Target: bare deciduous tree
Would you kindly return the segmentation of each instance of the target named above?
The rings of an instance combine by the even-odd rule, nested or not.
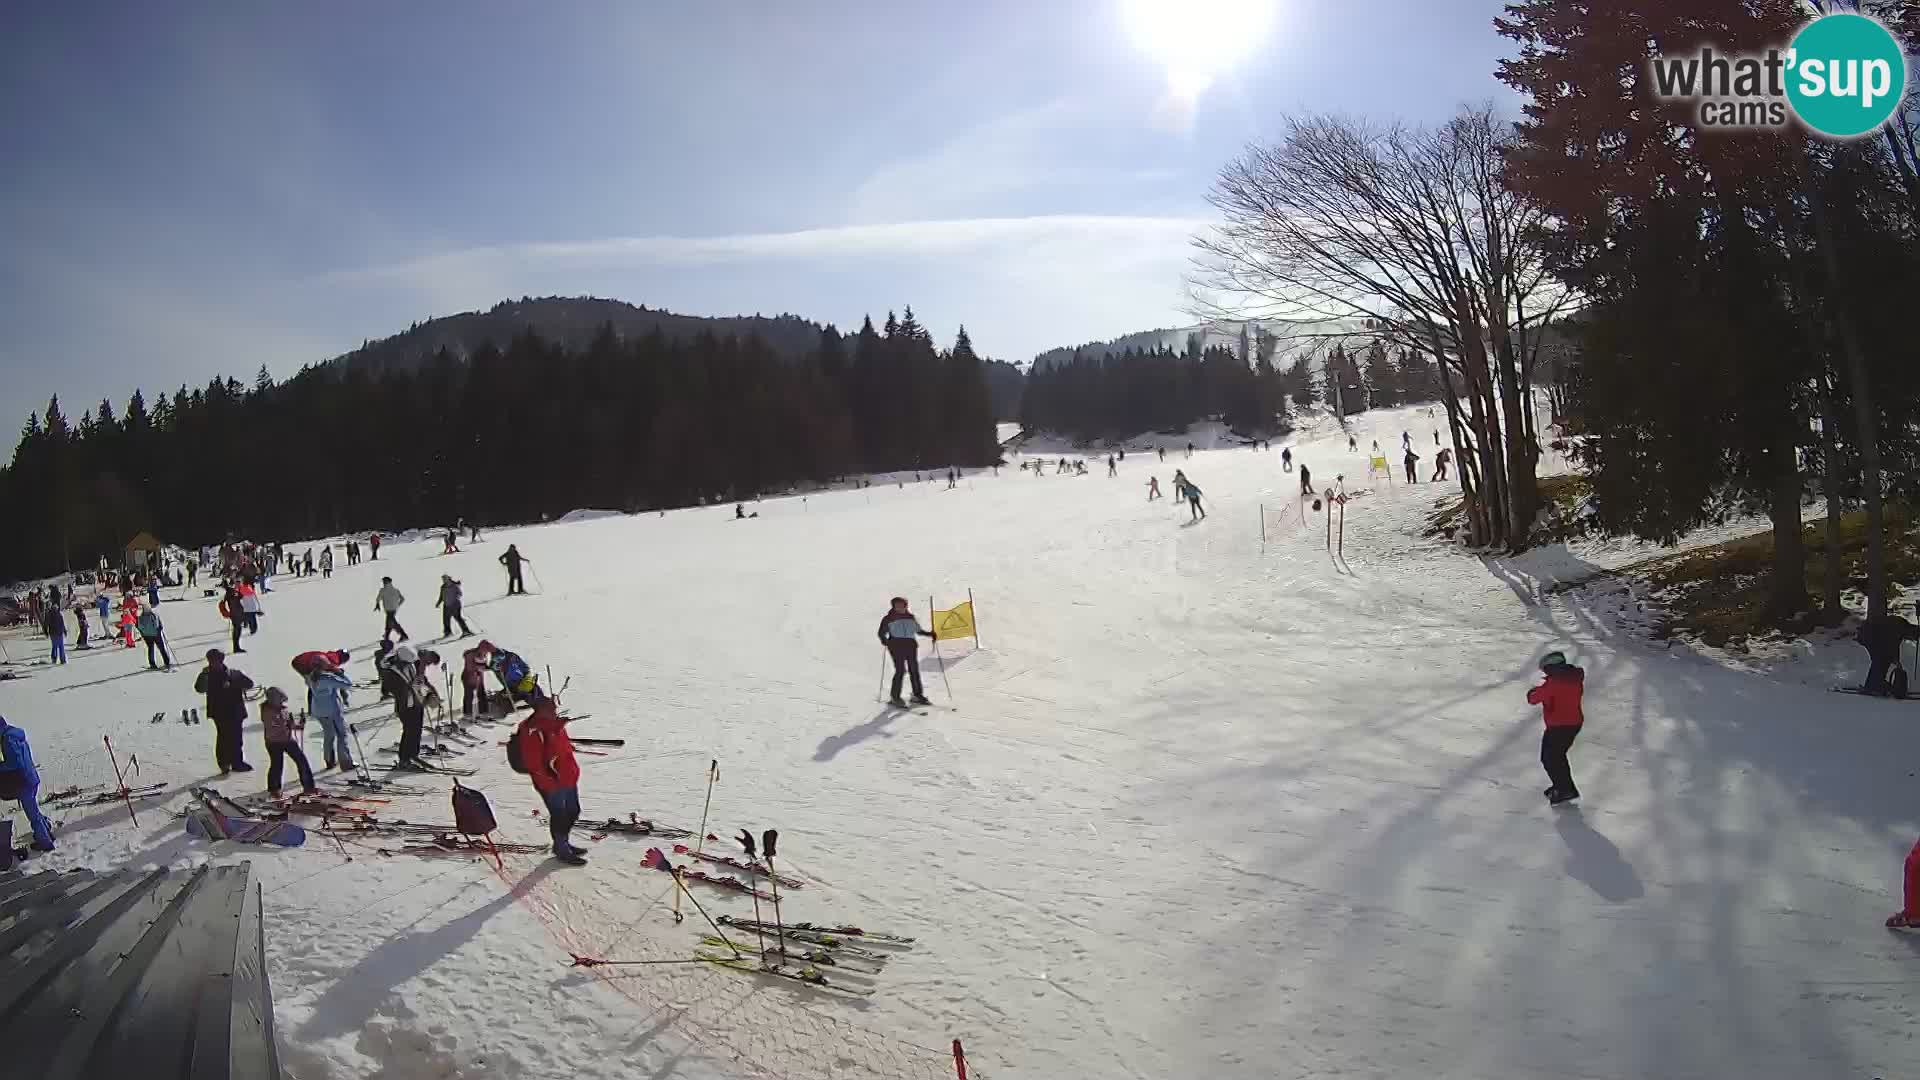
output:
[[[1573,303],[1567,289],[1551,279],[1534,239],[1541,212],[1500,183],[1506,126],[1488,106],[1464,111],[1438,128],[1379,127],[1331,117],[1290,118],[1278,143],[1252,146],[1223,169],[1209,198],[1224,221],[1197,239],[1192,283],[1197,304],[1211,314],[1268,319],[1307,328],[1333,320],[1366,321],[1370,333],[1438,361],[1473,543],[1523,548],[1538,505],[1534,477],[1540,450],[1531,407],[1531,382],[1544,324]]]

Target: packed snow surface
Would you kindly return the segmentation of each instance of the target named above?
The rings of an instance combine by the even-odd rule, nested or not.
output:
[[[578,870],[523,853],[504,862],[378,855],[401,840],[264,850],[188,839],[175,813],[212,770],[212,726],[180,726],[200,652],[227,639],[211,600],[195,595],[161,605],[181,669],[149,674],[142,650],[96,649],[0,686],[0,710],[31,733],[52,787],[111,781],[102,736],[168,799],[65,811],[51,868],[251,859],[263,885],[278,1034],[299,1080],[470,1076],[583,1078],[952,1076],[950,1040],[963,1039],[976,1077],[1781,1078],[1920,1075],[1911,1001],[1920,940],[1887,932],[1902,857],[1920,826],[1912,735],[1920,708],[1782,683],[1641,643],[1573,594],[1545,590],[1538,557],[1481,559],[1418,535],[1440,487],[1377,484],[1345,506],[1344,559],[1330,558],[1323,517],[1291,511],[1261,539],[1261,506],[1300,505],[1275,448],[1129,453],[1116,478],[1001,470],[756,503],[759,519],[734,521],[732,505],[503,531],[448,557],[431,536],[324,579],[276,578],[261,629],[234,666],[292,690],[295,651],[347,646],[366,681],[379,575],[394,575],[416,644],[438,636],[435,588],[443,572],[465,580],[470,622],[562,683],[577,735],[626,738],[625,748],[582,758],[587,818],[638,815],[695,828],[715,760],[710,833],[779,829],[781,867],[809,884],[782,892],[785,919],[850,922],[916,936],[858,999],[706,965],[569,968],[571,953],[614,959],[686,958],[704,921],[672,922],[673,881],[640,865],[650,841],[610,834]],[[981,637],[923,653],[934,711],[894,713],[875,700],[884,668],[875,628],[890,596],[947,608],[972,589]],[[1586,670],[1586,728],[1571,754],[1583,801],[1550,810],[1536,753],[1541,721],[1523,697],[1547,648],[1565,648]],[[1431,471],[1431,420],[1413,409],[1362,418],[1359,455],[1335,435],[1289,444],[1321,484],[1366,489],[1365,450],[1377,436],[1397,467],[1403,428]],[[534,792],[505,766],[496,726],[467,754],[510,842],[544,842]],[[1203,489],[1209,517],[1145,496],[1150,475],[1169,493],[1175,467]],[[398,734],[369,690],[353,701],[369,755]],[[431,795],[377,807],[381,816],[448,822],[445,778]],[[530,558],[531,596],[507,598],[497,558],[511,540]],[[256,714],[246,737],[255,772],[212,782],[233,795],[265,785]],[[752,917],[751,898],[695,885],[707,912]],[[44,645],[16,630],[3,639],[17,661]]]

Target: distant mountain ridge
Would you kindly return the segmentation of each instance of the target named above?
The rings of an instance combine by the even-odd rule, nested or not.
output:
[[[782,356],[798,356],[817,346],[824,325],[792,314],[712,317],[683,315],[616,300],[593,297],[527,297],[499,302],[489,309],[433,318],[387,338],[367,341],[359,348],[333,359],[330,363],[379,371],[414,369],[443,348],[463,360],[487,343],[503,348],[517,335],[527,331],[571,349],[584,349],[605,324],[623,339],[641,338],[657,330],[671,340],[689,340],[707,332],[719,338],[757,336]]]
[[[1132,333],[1106,341],[1049,349],[1034,357],[1033,368],[1040,369],[1071,362],[1076,351],[1091,358],[1137,349],[1148,352],[1163,348],[1184,351],[1193,335],[1199,335],[1202,349],[1223,346],[1239,351],[1241,324],[1221,322],[1171,328],[1160,328]],[[1313,324],[1250,320],[1245,324],[1249,333],[1264,330],[1280,340],[1276,362],[1297,351],[1308,349],[1330,335],[1364,336],[1367,332],[1363,322],[1356,320],[1334,320]]]

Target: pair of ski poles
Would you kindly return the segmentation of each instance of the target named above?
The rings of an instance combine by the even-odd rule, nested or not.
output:
[[[882,665],[880,671],[880,680],[876,692],[876,700],[884,700],[889,666],[891,662],[891,652],[883,645]],[[945,672],[944,658],[938,651],[936,638],[934,648],[934,656],[940,661],[938,669],[951,704],[953,699],[950,683]]]

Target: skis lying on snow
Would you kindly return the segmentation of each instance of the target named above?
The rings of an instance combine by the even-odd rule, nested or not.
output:
[[[420,749],[420,754],[424,756],[451,757],[457,756],[464,751],[456,749],[439,747],[429,744],[424,744]],[[390,755],[397,755],[401,752],[398,744],[378,748],[377,752]]]
[[[522,843],[496,842],[490,847],[481,839],[449,835],[428,840],[404,844],[398,848],[377,849],[382,856],[405,855],[431,856],[452,855],[466,857],[478,856],[490,858],[496,850],[503,854],[537,854],[549,850],[545,845]]]
[[[397,763],[375,766],[383,772],[407,772],[469,777],[477,774],[478,770],[473,768],[457,768],[431,764],[422,762],[414,765]]]
[[[884,954],[821,945],[810,949],[794,949],[790,943],[784,951],[777,946],[768,946],[762,950],[762,957],[777,963],[783,960],[822,966],[841,967],[853,973],[877,974],[882,971],[888,957]],[[700,941],[704,946],[726,948],[734,947],[727,939],[712,935],[704,935]]]
[[[711,875],[702,871],[671,867],[670,862],[656,849],[650,849],[642,863],[652,869],[672,869],[684,880],[704,883],[715,887],[748,894],[762,900],[773,901],[774,897],[770,894],[760,891],[741,879],[723,875]]]
[[[728,969],[754,974],[781,978],[810,985],[817,988],[857,997],[872,996],[872,989],[854,988],[830,981],[826,975],[811,965],[797,966],[771,962],[756,964],[751,958],[717,954],[699,949],[695,954],[697,959]]]
[[[819,925],[808,922],[786,924],[782,927],[771,922],[727,916],[722,916],[718,921],[723,924],[751,931],[768,932],[784,931],[789,937],[801,933],[837,937],[855,938],[863,941],[904,947],[914,945],[916,938],[868,930],[848,925]]]
[[[782,886],[796,889],[804,887],[806,882],[788,875],[776,875],[763,864],[756,862],[744,862],[731,857],[702,852],[697,852],[685,845],[677,843],[673,845],[673,852],[700,860],[749,872],[756,875],[772,878]]]
[[[647,819],[642,819],[632,813],[626,821],[610,818],[598,823],[591,823],[581,826],[596,835],[618,833],[669,839],[681,839],[693,837],[691,831],[657,824]]]
[[[1904,698],[1895,698],[1889,694],[1877,694],[1855,687],[1831,687],[1831,691],[1841,693],[1873,698],[1877,698],[1890,701],[1902,701],[1920,703],[1920,696],[1911,696]]]
[[[163,782],[131,787],[124,790],[103,791],[87,794],[72,789],[41,801],[48,807],[73,808],[103,804],[122,800],[152,797],[159,794],[166,786]]]
[[[878,951],[853,944],[849,939],[813,930],[797,930],[792,927],[785,927],[784,938],[789,943],[801,943],[831,950],[838,955],[845,955],[873,961],[884,961],[894,953]],[[723,915],[718,922],[736,929],[752,929],[740,923],[752,924],[754,920],[735,920]],[[777,931],[769,926],[767,930],[755,932],[767,937],[777,936]],[[911,947],[900,943],[899,948]]]
[[[305,830],[284,820],[258,818],[248,815],[244,809],[212,789],[195,787],[193,794],[199,805],[188,812],[187,829],[190,835],[204,836],[211,840],[231,840],[243,843],[263,843],[286,847],[302,846],[306,837]]]

